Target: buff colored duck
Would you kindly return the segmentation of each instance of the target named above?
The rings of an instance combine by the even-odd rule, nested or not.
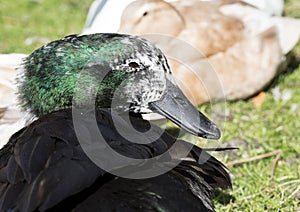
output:
[[[202,2],[198,1],[136,1],[125,9],[126,2],[118,3],[113,0],[109,0],[106,6],[102,1],[95,1],[93,12],[88,13],[90,17],[94,17],[92,21],[87,22],[88,27],[84,30],[84,33],[107,31],[115,31],[120,23],[118,13],[106,29],[101,26],[107,22],[104,14],[108,14],[114,4],[118,5],[120,11],[125,10],[121,21],[120,32],[142,35],[149,33],[157,33],[172,36],[183,40],[197,49],[202,54],[196,53],[191,54],[189,50],[183,55],[180,49],[177,55],[174,49],[177,44],[171,44],[160,39],[147,37],[159,46],[169,58],[175,76],[184,92],[193,103],[198,105],[208,101],[226,99],[230,100],[243,99],[253,95],[262,89],[280,72],[279,68],[285,59],[285,55],[293,48],[299,39],[299,20],[280,17],[272,17],[271,14],[281,15],[283,7],[283,0],[273,1],[257,1],[219,0]],[[180,61],[174,61],[174,55]],[[95,8],[96,2],[98,2],[98,9]],[[181,64],[183,61],[189,68]],[[99,8],[99,2],[103,3]]]
[[[150,33],[171,36],[184,41],[198,50],[198,54],[184,48],[172,39],[168,41],[155,37],[151,41],[162,49],[166,55],[172,57],[170,64],[176,78],[186,96],[196,105],[212,100],[220,100],[225,99],[230,100],[243,99],[251,96],[263,89],[280,71],[279,67],[284,60],[284,56],[299,41],[300,30],[300,21],[281,18],[280,21],[261,11],[247,5],[239,4],[226,1],[192,1],[194,0],[167,2],[160,0],[139,0],[132,3],[124,10],[121,22],[120,32],[135,34],[144,36],[151,40]],[[182,61],[174,61],[174,54],[176,58]]]

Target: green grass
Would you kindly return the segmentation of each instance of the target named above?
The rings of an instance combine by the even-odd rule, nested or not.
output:
[[[43,0],[18,0],[16,1],[2,1],[0,5],[0,52],[3,53],[17,52],[24,53],[30,53],[35,49],[48,42],[62,37],[69,34],[79,33],[82,31],[89,6],[92,0],[85,1],[77,0],[65,0],[67,1],[53,0],[49,1]]]
[[[240,148],[235,154],[216,154],[220,159],[225,162],[253,157],[280,149],[284,153],[277,164],[274,174],[274,179],[272,184],[271,169],[275,156],[257,160],[230,167],[233,181],[233,189],[219,195],[215,201],[217,211],[300,211],[300,146],[299,142],[300,134],[300,44],[294,50],[294,56],[285,73],[279,76],[266,91],[266,99],[261,107],[255,107],[251,101],[240,101],[226,104],[227,111],[226,116],[227,120],[223,128],[222,146],[231,145],[241,143]],[[48,1],[44,0],[18,0],[17,2],[11,1],[3,1],[0,5],[0,53],[16,52],[29,53],[46,42],[74,33],[80,33],[83,28],[89,4],[93,1],[67,0],[63,1],[55,0]],[[285,15],[300,18],[300,2],[296,0],[288,0],[285,7]],[[278,85],[281,92],[287,91],[291,93],[291,98],[287,101],[275,100],[271,90]],[[203,105],[200,109],[212,114],[219,105]],[[27,45],[25,40],[29,38],[33,41]],[[213,142],[209,145],[221,144]],[[222,122],[215,117],[216,122]]]
[[[227,108],[230,112],[229,119],[226,123],[222,140],[225,146],[226,143],[236,143],[232,140],[243,140],[247,145],[242,145],[236,156],[225,154],[219,157],[226,161],[244,159],[252,157],[277,150],[281,150],[283,153],[275,168],[273,184],[271,174],[272,164],[276,156],[269,157],[242,164],[237,166],[229,167],[233,176],[233,190],[228,192],[231,196],[221,194],[216,201],[216,205],[217,211],[300,211],[300,144],[299,144],[300,132],[300,42],[293,50],[293,56],[290,63],[285,72],[278,77],[266,91],[266,99],[261,107],[255,107],[251,101],[242,101],[231,103],[227,103]],[[300,2],[296,0],[288,0],[285,6],[285,16],[300,18]],[[281,92],[291,92],[291,98],[287,101],[279,100],[275,100],[271,90],[278,86]],[[224,201],[217,201],[222,198]]]
[[[230,111],[231,120],[226,123],[224,130],[223,141],[225,144],[234,140],[243,140],[246,144],[242,145],[237,155],[233,156],[224,154],[222,158],[228,161],[252,157],[277,150],[281,150],[283,154],[277,164],[274,174],[274,185],[272,185],[271,170],[275,156],[244,163],[238,166],[230,167],[231,172],[233,176],[233,182],[234,190],[229,192],[234,198],[226,204],[216,203],[217,208],[221,211],[299,211],[300,207],[300,168],[300,144],[299,146],[300,128],[300,68],[298,67],[295,71],[279,79],[278,85],[280,89],[292,92],[292,98],[286,102],[279,100],[275,101],[269,89],[267,92],[267,98],[261,107],[257,108],[249,101],[243,101],[227,104]],[[294,110],[295,104],[299,107]]]

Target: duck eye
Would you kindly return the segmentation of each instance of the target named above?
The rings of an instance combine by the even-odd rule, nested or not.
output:
[[[130,62],[128,65],[133,68],[139,68],[140,67],[138,63],[134,62]]]
[[[148,12],[144,12],[143,15],[143,16],[147,16],[148,14]]]

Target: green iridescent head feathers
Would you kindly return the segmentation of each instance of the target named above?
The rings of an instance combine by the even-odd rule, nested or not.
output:
[[[26,58],[23,65],[24,73],[19,79],[19,98],[22,106],[38,116],[57,110],[72,107],[74,91],[80,91],[82,95],[77,95],[76,102],[79,106],[96,103],[97,107],[111,107],[111,100],[114,97],[123,102],[116,103],[115,109],[122,110],[129,110],[137,112],[147,109],[147,102],[159,99],[165,87],[165,72],[170,72],[165,58],[161,51],[147,41],[143,39],[133,36],[116,34],[94,34],[81,36],[73,35],[68,36],[60,40],[54,41],[38,49]],[[122,90],[116,97],[116,89]],[[97,95],[96,99],[91,98],[96,91]]]

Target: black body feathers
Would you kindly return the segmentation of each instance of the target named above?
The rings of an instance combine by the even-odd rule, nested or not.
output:
[[[93,163],[80,146],[74,131],[71,108],[55,112],[42,117],[27,127],[14,134],[7,145],[0,150],[0,211],[43,211],[47,210],[60,211],[152,211],[213,211],[212,194],[215,188],[226,188],[231,187],[230,178],[223,164],[203,150],[183,141],[179,141],[182,148],[192,147],[187,159],[183,160],[176,154],[169,154],[161,160],[162,167],[169,164],[172,158],[181,162],[175,168],[161,175],[145,179],[128,179],[115,176],[106,172]],[[113,149],[121,154],[131,158],[151,158],[166,152],[177,140],[165,132],[154,142],[147,144],[140,144],[132,143],[123,138],[115,128],[111,117],[125,128],[128,123],[119,115],[113,114],[108,110],[98,110],[96,116],[98,127],[104,136],[106,141]],[[150,127],[149,123],[138,116],[131,118],[131,122],[136,130],[143,132]],[[83,120],[88,121],[93,114],[83,114]],[[153,132],[161,133],[161,129],[157,127]],[[126,166],[113,168],[126,170]]]

